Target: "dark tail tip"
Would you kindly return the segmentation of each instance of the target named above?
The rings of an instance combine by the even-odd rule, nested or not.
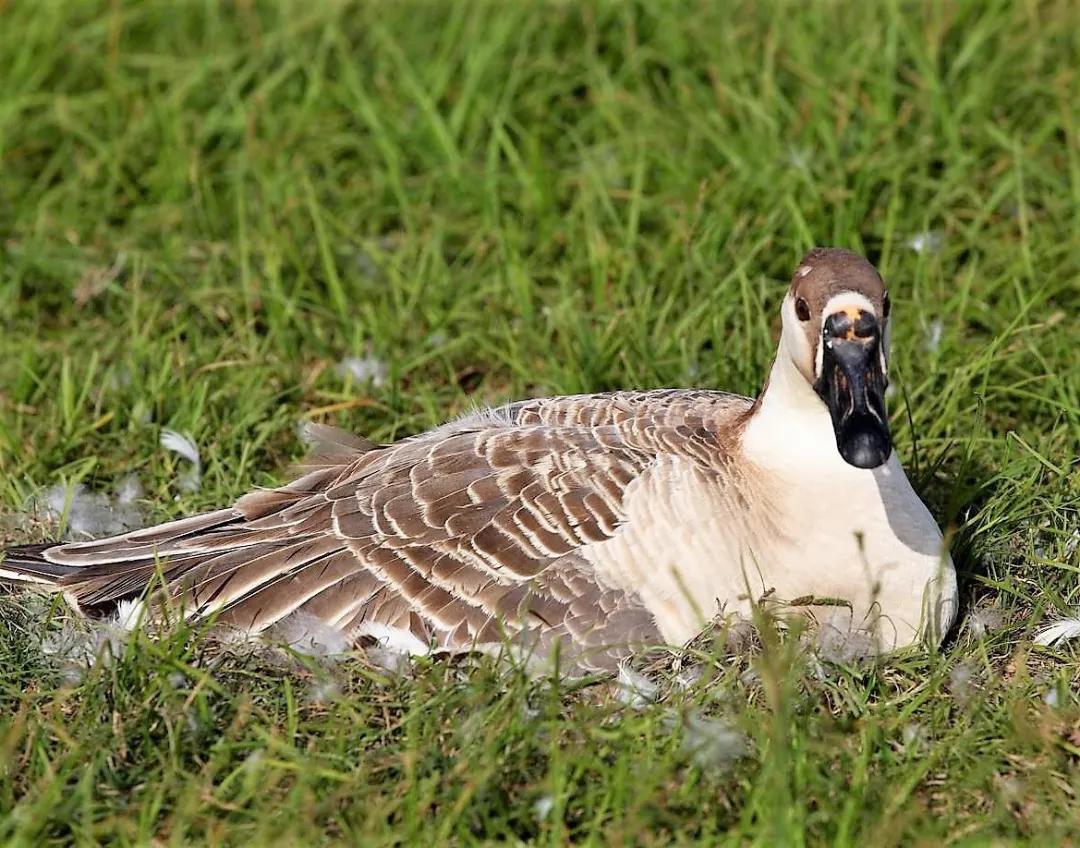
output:
[[[0,580],[14,582],[44,583],[55,584],[74,570],[72,566],[60,565],[48,561],[45,557],[45,552],[56,545],[53,543],[18,546],[6,550],[0,562]]]

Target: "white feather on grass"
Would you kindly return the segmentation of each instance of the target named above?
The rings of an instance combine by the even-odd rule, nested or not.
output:
[[[325,706],[340,697],[342,693],[341,685],[335,680],[326,678],[315,681],[311,684],[307,691],[305,700],[308,705],[318,707]]]
[[[971,701],[977,689],[976,677],[974,668],[969,662],[961,661],[950,669],[946,686],[949,693],[961,707],[967,707]]]
[[[749,753],[750,743],[748,737],[726,720],[720,719],[708,718],[695,711],[686,716],[683,722],[682,750],[700,766],[704,768],[726,769]]]
[[[343,631],[327,624],[317,617],[305,612],[294,612],[281,620],[272,628],[271,635],[296,652],[314,657],[327,658],[339,657],[352,649],[353,643]]]
[[[350,378],[355,382],[361,384],[370,382],[373,387],[380,387],[386,384],[389,373],[389,366],[383,361],[371,355],[362,357],[345,357],[335,366],[334,371],[341,378]]]
[[[914,234],[908,240],[906,245],[909,249],[918,254],[933,253],[938,251],[944,246],[945,240],[944,235],[941,231],[935,230],[928,230]]]
[[[193,492],[198,491],[201,485],[201,457],[197,446],[191,437],[167,428],[162,430],[160,438],[160,445],[167,450],[175,453],[190,463],[190,468],[176,477],[179,488],[184,491]]]
[[[634,709],[641,709],[656,700],[659,690],[658,685],[642,674],[624,665],[620,667],[618,676],[615,682],[616,690],[616,696],[620,702]]]
[[[533,811],[534,819],[538,822],[542,822],[546,820],[554,807],[554,798],[550,795],[543,795],[534,802],[533,807]]]
[[[1006,625],[1006,616],[1003,610],[991,607],[985,607],[973,611],[968,618],[967,625],[970,632],[977,638],[981,638],[991,633],[1001,630]]]
[[[902,740],[905,747],[916,751],[925,747],[929,740],[928,732],[924,726],[916,722],[905,725],[902,730]]]
[[[363,655],[372,666],[395,677],[404,675],[411,668],[411,658],[409,654],[376,645],[371,645],[363,648]]]
[[[115,618],[115,625],[125,631],[131,632],[135,630],[142,624],[145,607],[143,600],[137,598],[121,600],[117,606]]]
[[[933,353],[939,349],[943,335],[944,327],[943,321],[938,317],[924,326],[924,348],[929,352]]]
[[[200,466],[201,462],[199,450],[191,437],[167,428],[162,430],[160,438],[161,447],[176,453],[194,465]]]
[[[1033,639],[1034,644],[1047,647],[1052,646],[1062,641],[1080,637],[1080,617],[1073,617],[1060,620],[1040,630]]]
[[[813,633],[812,642],[812,650],[818,659],[833,665],[844,666],[859,665],[876,655],[873,634],[864,629],[851,625],[843,614],[834,614],[824,620]]]
[[[125,476],[117,485],[115,491],[115,498],[117,503],[125,505],[134,503],[143,497],[144,491],[141,482],[136,474],[132,473]]]

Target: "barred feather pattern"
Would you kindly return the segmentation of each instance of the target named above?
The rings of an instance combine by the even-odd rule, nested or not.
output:
[[[103,540],[47,547],[21,557],[15,549],[1,567],[56,586],[87,608],[104,608],[145,592],[159,571],[171,597],[195,620],[215,615],[218,622],[258,633],[298,610],[357,637],[398,628],[436,650],[463,651],[509,638],[544,654],[560,643],[564,655],[587,668],[608,668],[633,647],[661,641],[654,618],[633,589],[607,580],[592,567],[586,552],[623,532],[628,489],[650,469],[675,456],[721,489],[732,476],[730,458],[752,402],[736,395],[694,390],[656,390],[529,400],[477,413],[390,446],[379,446],[321,427],[314,437],[323,449],[302,465],[300,477],[278,489],[248,493],[232,507]]]

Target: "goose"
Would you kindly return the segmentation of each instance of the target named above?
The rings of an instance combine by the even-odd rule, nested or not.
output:
[[[475,413],[392,444],[378,445],[324,425],[313,426],[317,447],[286,486],[247,493],[229,507],[96,541],[13,547],[0,562],[0,579],[63,595],[82,613],[101,617],[132,601],[147,610],[181,610],[185,617],[259,635],[297,616],[333,628],[357,646],[377,642],[411,654],[469,652],[506,644],[585,669],[610,669],[641,646],[685,644],[719,615],[750,615],[758,603],[808,616],[839,611],[851,625],[872,633],[878,651],[939,644],[958,608],[956,575],[939,527],[910,484],[892,446],[885,405],[889,340],[889,301],[882,278],[867,259],[841,248],[814,248],[799,262],[781,307],[782,329],[774,363],[757,399],[697,388],[624,391],[525,400]]]

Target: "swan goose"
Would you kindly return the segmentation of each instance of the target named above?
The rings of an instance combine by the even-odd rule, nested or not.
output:
[[[227,508],[98,541],[14,547],[0,564],[0,577],[63,593],[87,614],[103,614],[132,599],[172,597],[188,615],[260,634],[294,615],[310,616],[359,642],[371,638],[412,653],[467,651],[512,641],[547,656],[557,642],[564,659],[583,668],[608,668],[636,646],[685,643],[720,612],[747,614],[762,598],[815,614],[823,598],[841,600],[853,626],[872,629],[882,651],[941,640],[958,606],[955,573],[937,524],[912,488],[891,445],[885,408],[889,306],[884,284],[870,262],[843,249],[812,249],[797,267],[782,306],[782,334],[768,380],[758,399],[689,388],[532,399],[481,412],[382,447],[329,427],[314,427],[322,446],[308,459],[301,476],[279,489],[252,491]]]

